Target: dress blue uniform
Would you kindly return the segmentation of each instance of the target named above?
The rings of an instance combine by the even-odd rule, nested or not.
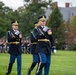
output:
[[[28,71],[27,75],[30,75],[31,73],[31,72],[39,61],[39,59],[38,55],[35,51],[36,46],[37,42],[37,39],[36,39],[34,31],[32,33],[31,31],[30,37],[31,45],[30,50],[31,48],[31,53],[33,57],[33,61]],[[37,25],[38,27],[38,22],[36,22],[34,24],[36,29]]]
[[[8,53],[10,54],[10,59],[8,67],[6,74],[7,75],[9,75],[11,72],[13,64],[14,63],[16,58],[17,58],[17,68],[18,74],[16,75],[21,75],[21,56],[22,52],[21,47],[21,38],[23,38],[18,35],[20,35],[19,30],[17,33],[19,34],[15,34],[15,30],[12,29],[11,31],[8,31],[7,38],[9,45],[9,49]],[[16,21],[16,24],[14,20],[13,24],[14,23],[15,26],[17,23]]]
[[[48,32],[50,29],[49,28],[45,26],[45,31],[44,29],[41,25],[36,28],[38,29],[35,29],[35,37],[37,38],[38,42],[36,46],[36,53],[38,53],[40,62],[39,63],[38,68],[36,74],[37,75],[42,75],[42,70],[44,66],[44,75],[48,75],[49,73],[50,63],[51,57],[51,53],[52,47],[55,47],[54,42],[54,40],[50,32],[50,35]],[[44,16],[42,17],[41,15],[40,20],[45,20]]]

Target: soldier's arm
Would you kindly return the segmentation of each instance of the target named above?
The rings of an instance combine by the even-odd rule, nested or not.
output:
[[[54,38],[51,34],[50,37],[50,43],[51,41],[52,48],[56,48]]]
[[[37,39],[35,36],[36,35],[32,32],[31,31],[30,37],[30,41],[33,42]]]
[[[39,28],[38,28],[34,30],[34,33],[37,39],[42,39],[45,35],[43,31]]]
[[[12,42],[17,40],[16,36],[12,33],[9,31],[8,30],[7,37],[8,42]]]

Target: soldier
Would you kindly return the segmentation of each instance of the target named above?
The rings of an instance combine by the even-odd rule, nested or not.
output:
[[[35,36],[34,32],[35,31],[31,32],[30,38],[31,42],[31,53],[33,56],[33,61],[28,71],[27,75],[31,75],[31,72],[39,61],[38,54],[35,53],[35,49],[37,42],[37,40]],[[38,22],[35,22],[34,24],[35,26],[35,30],[37,28],[38,24]]]
[[[17,75],[21,75],[21,65],[22,61],[21,54],[22,54],[21,45],[22,34],[19,32],[18,27],[18,22],[17,21],[13,21],[12,24],[12,30],[10,31],[8,31],[7,38],[9,45],[9,49],[8,53],[10,54],[10,60],[8,65],[8,69],[7,70],[6,75],[9,75],[11,73],[12,67],[14,63],[16,58],[17,58]]]
[[[39,24],[40,24],[35,30],[35,36],[38,42],[36,46],[36,50],[35,50],[39,57],[40,62],[39,63],[36,73],[36,75],[42,75],[42,70],[44,66],[44,75],[48,75],[49,74],[50,62],[51,57],[51,53],[52,47],[54,49],[55,48],[54,41],[53,36],[52,38],[52,33],[51,29],[46,26],[46,16],[41,16],[37,19],[39,20]]]

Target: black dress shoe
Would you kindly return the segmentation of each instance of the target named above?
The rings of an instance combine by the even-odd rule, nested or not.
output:
[[[31,72],[29,68],[27,74],[27,75],[31,75]]]
[[[6,75],[9,75],[7,72]]]
[[[38,75],[38,73],[35,74]]]

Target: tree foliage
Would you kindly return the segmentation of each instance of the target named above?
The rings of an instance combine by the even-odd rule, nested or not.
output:
[[[45,14],[45,12],[43,8],[41,7],[47,7],[47,2],[44,2],[40,3],[39,0],[31,0],[31,4],[30,2],[28,6],[27,3],[25,7],[25,3],[23,7],[20,7],[16,10],[14,10],[8,7],[6,7],[4,3],[0,2],[0,35],[1,33],[0,37],[1,37],[5,36],[7,31],[11,29],[11,22],[15,20],[18,20],[19,22],[19,30],[21,30],[24,37],[29,36],[31,30],[33,30],[34,26],[34,22],[36,22],[38,17],[39,16],[43,14]],[[29,0],[25,0],[23,1],[29,2]]]
[[[58,42],[58,46],[59,45],[62,43],[63,37],[63,29],[64,31],[63,22],[62,15],[61,14],[58,7],[57,7],[54,9],[53,10],[49,18],[47,23],[49,27],[51,27],[53,32],[54,38],[56,38]]]
[[[74,27],[74,31],[76,34],[76,16],[73,16],[70,20],[70,26]]]
[[[76,25],[76,16],[72,16],[70,20],[70,24],[72,25]]]

